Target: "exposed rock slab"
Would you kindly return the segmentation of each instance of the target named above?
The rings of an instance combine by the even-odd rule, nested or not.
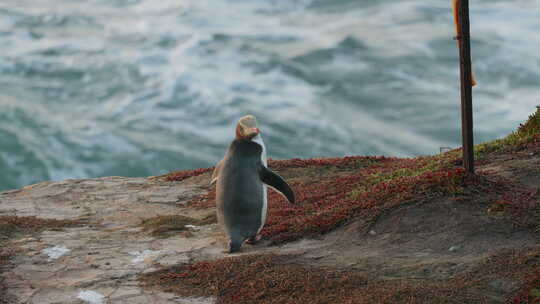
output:
[[[193,231],[190,238],[179,236],[166,239],[159,239],[142,232],[137,225],[145,218],[182,212],[180,207],[191,197],[206,190],[194,185],[162,182],[141,178],[106,177],[106,178],[41,183],[18,190],[0,193],[0,215],[37,216],[43,218],[68,219],[83,219],[90,224],[84,227],[68,228],[58,231],[46,231],[37,236],[15,240],[15,245],[21,248],[21,253],[16,256],[11,269],[3,274],[10,293],[16,297],[19,303],[182,303],[212,303],[214,299],[181,299],[172,294],[142,291],[136,279],[137,274],[154,270],[159,267],[189,261],[195,252],[206,256],[221,255],[222,248],[216,241],[216,225],[209,225]]]

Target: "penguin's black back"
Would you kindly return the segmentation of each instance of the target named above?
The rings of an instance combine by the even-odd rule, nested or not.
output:
[[[262,164],[261,160],[262,148],[259,144],[246,140],[234,140],[231,144],[224,159],[218,179],[216,198],[218,210],[218,215],[223,223],[232,241],[243,242],[244,239],[256,235],[262,223],[263,199],[263,184],[259,175],[259,169]]]

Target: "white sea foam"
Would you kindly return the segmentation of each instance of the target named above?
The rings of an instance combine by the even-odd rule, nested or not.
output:
[[[11,173],[0,179],[0,189],[51,179],[79,178],[109,175],[154,175],[164,171],[214,165],[234,135],[234,124],[241,115],[255,114],[259,119],[272,158],[331,156],[354,154],[418,155],[437,153],[440,146],[459,146],[459,94],[456,44],[449,1],[401,0],[366,1],[284,0],[261,1],[239,0],[172,0],[156,1],[52,0],[41,3],[31,0],[6,0],[0,2],[0,25],[5,28],[0,44],[0,135],[7,143],[0,147],[0,170]],[[480,84],[474,90],[475,121],[478,138],[485,140],[505,135],[528,117],[540,99],[540,62],[536,55],[540,45],[540,1],[471,1],[471,29],[473,37],[473,64]],[[346,39],[358,42],[363,48],[340,45]]]

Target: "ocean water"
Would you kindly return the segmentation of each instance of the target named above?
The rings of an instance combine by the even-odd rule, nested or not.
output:
[[[235,121],[247,113],[258,117],[270,157],[279,158],[360,155],[414,156],[438,153],[440,147],[460,147],[459,92],[457,54],[449,0],[159,0],[1,0],[0,5],[0,189],[10,189],[41,181],[116,175],[127,176],[157,175],[174,170],[211,166],[220,159],[233,136]],[[476,0],[471,2],[473,62],[479,85],[474,89],[475,141],[481,142],[505,135],[526,119],[540,102],[540,0]]]

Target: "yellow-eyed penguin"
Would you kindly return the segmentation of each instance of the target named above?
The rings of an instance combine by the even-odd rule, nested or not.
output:
[[[248,240],[253,242],[257,241],[257,235],[265,224],[267,212],[267,184],[283,194],[291,204],[295,202],[294,192],[282,178],[267,167],[266,149],[258,128],[256,118],[252,115],[246,115],[239,120],[236,127],[236,136],[230,145],[223,159],[216,165],[211,179],[211,183],[217,182],[216,200],[218,219],[223,226],[230,239],[229,248],[230,253],[238,251],[243,243]]]

